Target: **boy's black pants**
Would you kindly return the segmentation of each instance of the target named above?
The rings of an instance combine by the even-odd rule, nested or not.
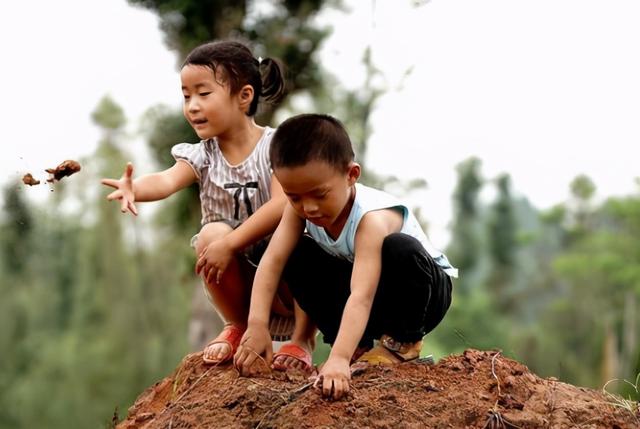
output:
[[[383,243],[381,276],[368,322],[359,346],[371,346],[374,339],[378,339],[385,333],[400,342],[416,342],[439,324],[450,306],[452,285],[451,279],[433,260],[418,240],[404,233],[395,233],[386,237]],[[337,335],[345,305],[350,293],[350,285],[353,263],[331,255],[324,251],[311,237],[303,235],[285,267],[283,276],[297,302],[323,334],[325,343],[333,344]]]

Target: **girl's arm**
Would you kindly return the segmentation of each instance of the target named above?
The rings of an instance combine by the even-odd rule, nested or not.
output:
[[[239,226],[227,235],[224,238],[232,249],[236,252],[262,239],[273,232],[278,225],[283,214],[284,207],[287,203],[286,197],[279,182],[273,174],[271,180],[271,199],[260,207]]]
[[[142,176],[133,181],[133,189],[136,201],[144,202],[161,200],[166,198],[176,192],[196,182],[198,179],[192,167],[186,161],[177,161],[173,166],[163,171]]]
[[[137,216],[137,210],[134,203],[137,201],[154,201],[164,199],[179,190],[195,182],[197,177],[194,171],[188,163],[180,161],[168,169],[161,172],[148,174],[133,180],[133,167],[132,163],[128,163],[125,168],[123,175],[120,179],[102,179],[100,183],[117,189],[107,196],[107,200],[120,200],[122,213],[128,211]]]
[[[277,179],[272,175],[271,188],[271,199],[261,206],[238,227],[220,239],[212,242],[199,254],[195,269],[197,275],[203,273],[205,279],[209,284],[220,283],[223,275],[233,256],[246,247],[262,239],[273,232],[281,218],[286,203],[286,197]]]

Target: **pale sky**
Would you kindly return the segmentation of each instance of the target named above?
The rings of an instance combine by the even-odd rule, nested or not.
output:
[[[473,155],[483,161],[483,173],[490,178],[505,171],[512,176],[514,191],[529,198],[540,209],[566,200],[570,179],[584,172],[596,182],[599,198],[634,192],[640,140],[640,3],[636,0],[541,0],[533,1],[511,0],[353,1],[352,13],[332,12],[319,19],[336,26],[322,53],[324,66],[339,77],[346,87],[359,88],[363,77],[360,61],[364,47],[370,45],[389,92],[379,100],[372,118],[373,131],[367,165],[375,171],[407,178],[422,177],[430,184],[417,200],[430,224],[430,237],[438,248],[447,245],[452,193],[456,178],[455,165]],[[100,98],[108,92],[126,110],[132,134],[138,127],[137,121],[145,109],[160,102],[179,107],[181,98],[175,55],[165,48],[154,14],[128,6],[124,0],[41,0],[30,2],[11,2],[0,6],[0,90],[0,137],[4,153],[0,159],[0,183],[28,171],[36,173],[65,159],[76,159],[95,150],[98,134],[89,116]],[[24,192],[46,195],[47,187],[33,187]]]

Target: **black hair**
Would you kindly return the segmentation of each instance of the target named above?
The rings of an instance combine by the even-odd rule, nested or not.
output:
[[[270,149],[270,160],[274,169],[281,167],[299,167],[313,161],[323,161],[339,170],[346,169],[354,159],[354,153],[350,139],[342,123],[338,120],[328,115],[320,114],[302,114],[289,118],[279,125],[272,139]]]
[[[211,42],[198,46],[189,53],[181,67],[196,65],[211,68],[215,78],[229,85],[231,95],[237,94],[244,85],[249,84],[254,88],[254,97],[246,114],[251,117],[256,114],[260,96],[266,101],[275,104],[284,97],[286,88],[283,65],[277,60],[272,58],[265,58],[260,61],[254,57],[248,46],[242,42],[234,40],[224,40]]]

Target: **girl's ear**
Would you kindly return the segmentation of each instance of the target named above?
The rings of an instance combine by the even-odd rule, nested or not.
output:
[[[359,178],[361,174],[361,167],[358,163],[354,162],[351,162],[348,167],[347,174],[348,182],[350,186],[355,184]]]
[[[253,86],[249,85],[244,85],[240,90],[238,95],[241,109],[244,112],[248,111],[250,105],[253,100],[254,96],[254,90]]]

